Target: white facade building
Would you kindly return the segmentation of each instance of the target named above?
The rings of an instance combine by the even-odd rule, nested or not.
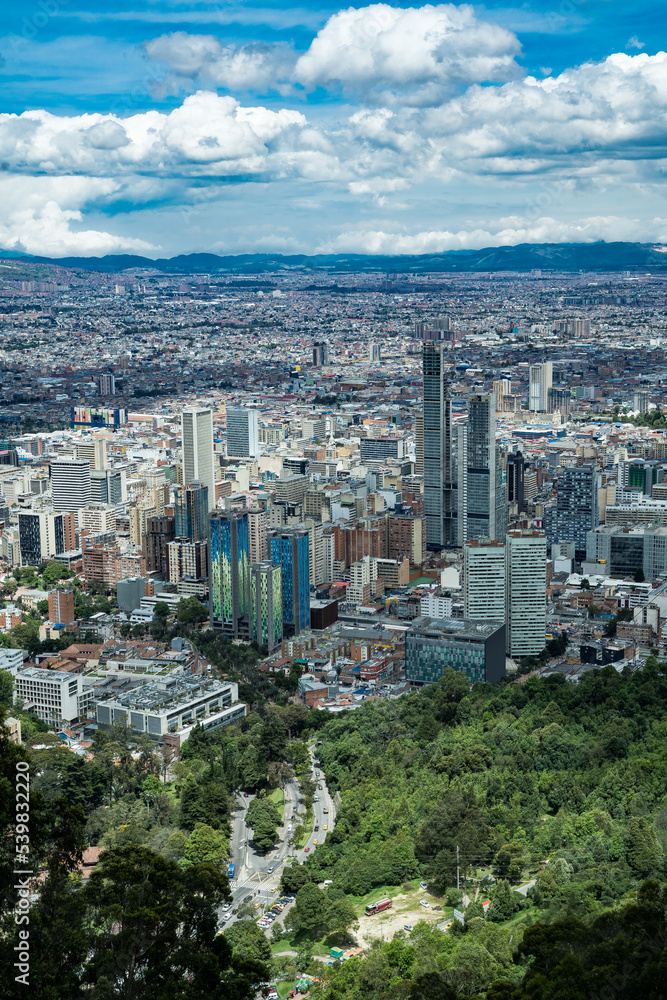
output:
[[[527,530],[509,532],[507,536],[506,559],[506,601],[507,653],[513,657],[536,655],[544,649],[546,628],[546,536],[540,532]]]
[[[215,507],[215,479],[212,410],[203,408],[187,409],[182,412],[183,476],[183,484],[187,485],[197,481],[208,487],[208,505],[209,511]]]
[[[464,607],[464,619],[505,622],[506,583],[505,546],[501,541],[485,540],[469,540],[463,547],[464,557],[463,597]]]

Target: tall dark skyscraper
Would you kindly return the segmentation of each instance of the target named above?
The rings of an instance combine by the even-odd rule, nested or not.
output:
[[[599,508],[598,497],[599,475],[595,466],[591,464],[567,468],[558,483],[556,507],[546,511],[545,520],[547,538],[550,545],[556,541],[573,541],[575,545],[575,552],[578,558],[584,558],[586,551],[587,532],[597,527],[599,523]]]
[[[196,541],[206,540],[208,536],[209,504],[208,487],[200,482],[194,481],[188,485],[175,487],[174,490],[175,536],[179,538],[186,538]]]
[[[428,342],[423,345],[423,454],[424,476],[424,505],[426,520],[426,537],[428,548],[438,549],[444,546],[458,544],[456,489],[456,478],[452,445],[452,415],[449,382],[444,365],[444,354],[442,344],[435,342]]]
[[[526,463],[522,452],[518,450],[515,452],[509,453],[507,457],[507,484],[508,502],[517,502],[519,514],[525,510],[524,487],[524,476]]]
[[[505,490],[495,437],[496,398],[494,393],[470,395],[467,408],[468,419],[465,424],[459,425],[457,454],[458,464],[457,496],[458,500],[459,544],[463,544],[465,540],[486,538],[504,540],[507,524]]]

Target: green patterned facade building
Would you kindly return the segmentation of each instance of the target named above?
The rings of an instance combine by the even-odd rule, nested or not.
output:
[[[270,562],[250,563],[250,594],[251,602],[250,625],[250,636],[263,651],[271,652],[281,643],[283,636],[283,628],[281,566],[275,566]]]

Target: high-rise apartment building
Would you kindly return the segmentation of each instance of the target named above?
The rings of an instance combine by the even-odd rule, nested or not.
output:
[[[204,408],[183,410],[181,419],[182,425],[183,459],[183,483],[187,485],[197,481],[208,488],[208,510],[214,509],[215,484],[212,410]]]
[[[79,511],[79,525],[81,529],[86,530],[96,535],[116,531],[116,514],[115,507],[102,503],[90,503]]]
[[[127,501],[126,469],[106,469],[101,470],[91,470],[91,498],[93,502],[106,503],[112,504],[117,507]]]
[[[381,345],[376,342],[369,342],[369,362],[381,362]]]
[[[111,374],[99,374],[97,377],[98,389],[99,396],[110,395],[116,395],[115,375]]]
[[[452,441],[452,413],[449,383],[445,367],[442,344],[429,342],[423,345],[423,437],[424,501],[427,545],[435,549],[458,544],[456,481]]]
[[[227,456],[232,457],[246,457],[255,458],[259,456],[258,410],[249,408],[232,408],[228,406],[226,411],[227,429]]]
[[[76,444],[76,454],[78,459],[86,460],[90,463],[91,470],[100,471],[107,469],[107,450],[105,440],[91,438]]]
[[[649,389],[641,389],[639,390],[635,390],[633,394],[633,410],[638,412],[642,415],[648,412],[649,404]]]
[[[167,544],[169,583],[177,585],[178,593],[199,594],[205,594],[208,587],[208,540],[193,540],[189,538],[176,538]]]
[[[283,625],[287,636],[297,635],[309,626],[310,614],[310,593],[309,544],[308,531],[304,528],[290,528],[284,527],[269,531],[270,554],[273,565],[281,567],[282,576]]]
[[[159,578],[164,579],[168,577],[169,571],[168,550],[167,546],[175,537],[175,517],[163,516],[148,516],[146,523],[146,529],[142,542],[142,548],[146,561],[147,572],[151,574],[155,573]]]
[[[529,530],[509,531],[506,541],[506,603],[507,653],[513,657],[536,655],[544,649],[546,626],[546,537],[540,532]]]
[[[175,536],[179,538],[188,538],[195,541],[208,539],[209,502],[208,497],[208,487],[201,482],[193,481],[187,485],[174,487],[174,498]]]
[[[566,468],[558,483],[555,509],[551,508],[545,512],[545,525],[549,544],[559,541],[574,541],[576,557],[581,558],[585,555],[587,533],[599,525],[599,506],[598,491],[600,483],[600,476],[595,466],[590,464]]]
[[[323,341],[315,341],[313,344],[313,366],[320,367],[328,365],[329,361],[329,353],[328,344]]]
[[[215,511],[210,518],[210,576],[209,580],[211,627],[221,631],[230,638],[249,638],[250,630],[249,549],[248,540],[248,520],[247,511],[237,510]]]
[[[39,567],[42,562],[61,554],[75,549],[76,541],[75,514],[56,512],[44,509],[38,510],[20,511],[18,515],[18,529],[21,565]]]
[[[269,513],[266,509],[250,508],[247,512],[248,520],[249,542],[249,558],[251,563],[261,563],[266,561],[268,557],[268,548],[267,533],[270,522],[270,517]]]
[[[471,619],[504,622],[506,613],[505,602],[506,583],[505,546],[503,541],[487,539],[472,539],[464,543],[463,590],[464,618]]]
[[[549,391],[552,387],[553,373],[553,369],[552,362],[546,362],[542,364],[531,365],[529,369],[529,410],[535,412],[548,412],[549,408]]]
[[[49,619],[52,623],[66,625],[73,623],[76,617],[75,610],[75,603],[74,590],[71,588],[59,587],[48,592]]]
[[[281,567],[269,561],[251,563],[249,568],[251,608],[250,619],[250,638],[256,642],[261,649],[269,653],[279,646],[283,637],[283,612],[281,586],[282,573]]]
[[[64,458],[51,461],[50,469],[53,509],[57,512],[76,512],[90,503],[92,499],[91,476],[91,468],[89,462],[84,459],[71,459]]]

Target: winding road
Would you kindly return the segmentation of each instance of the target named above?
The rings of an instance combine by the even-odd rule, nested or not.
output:
[[[321,770],[313,764],[314,746],[309,749],[311,760],[311,773],[319,800],[313,803],[313,826],[318,825],[319,831],[311,829],[303,848],[297,850],[289,845],[290,825],[297,826],[299,813],[303,815],[305,809],[296,778],[287,783],[284,789],[284,801],[283,822],[278,832],[278,841],[275,847],[264,855],[253,847],[245,822],[247,809],[254,796],[236,795],[232,819],[232,830],[230,846],[230,860],[236,864],[235,878],[229,881],[233,900],[227,912],[220,910],[220,918],[229,917],[220,925],[225,928],[238,918],[230,912],[238,908],[248,895],[254,895],[258,915],[276,898],[283,866],[288,858],[294,857],[301,863],[318,848],[313,840],[323,841],[335,823],[336,808]],[[323,830],[326,824],[329,831]]]

